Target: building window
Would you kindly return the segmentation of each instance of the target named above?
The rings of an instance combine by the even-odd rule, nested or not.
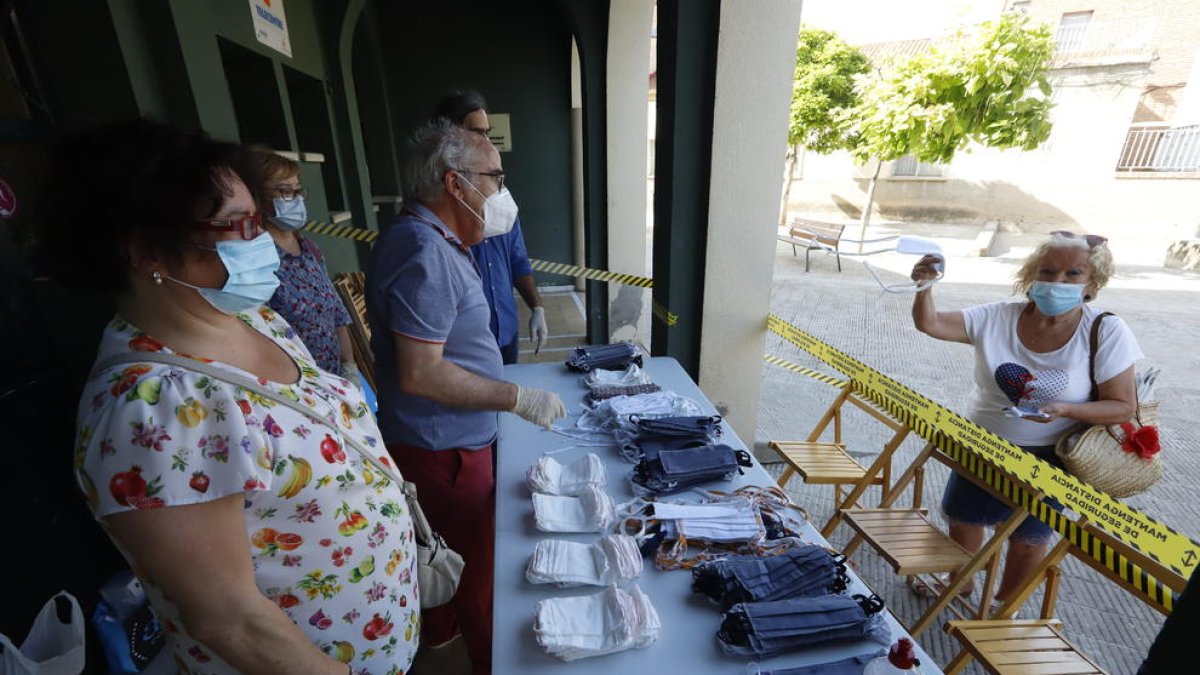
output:
[[[907,155],[893,162],[891,174],[892,177],[927,178],[945,178],[945,166],[934,163],[921,162],[911,155]]]
[[[1057,50],[1062,53],[1076,51],[1082,48],[1086,31],[1093,15],[1092,11],[1065,13],[1061,17],[1056,36]]]
[[[1011,12],[1023,15],[1028,15],[1030,3],[1029,0],[1016,0],[1011,3],[1010,10]]]

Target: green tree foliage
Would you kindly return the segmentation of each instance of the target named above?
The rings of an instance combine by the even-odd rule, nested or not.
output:
[[[832,32],[810,28],[802,28],[799,35],[788,141],[790,145],[800,145],[814,152],[822,154],[852,147],[853,142],[840,123],[847,112],[857,104],[858,98],[855,87],[856,77],[870,71],[870,62],[858,49],[847,44]]]
[[[892,160],[911,154],[921,161],[948,163],[957,152],[973,142],[987,147],[1032,150],[1049,137],[1050,86],[1046,76],[1053,55],[1053,43],[1048,26],[1030,26],[1026,17],[1011,12],[994,21],[984,22],[973,33],[960,33],[954,40],[897,64],[878,79],[862,76],[858,78],[859,101],[841,121],[842,133],[854,142],[849,148],[857,160]]]

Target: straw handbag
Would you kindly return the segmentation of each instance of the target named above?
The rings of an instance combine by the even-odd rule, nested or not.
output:
[[[1160,480],[1163,474],[1158,435],[1158,401],[1138,404],[1133,421],[1114,425],[1081,425],[1061,437],[1056,446],[1056,451],[1067,471],[1085,483],[1114,497],[1121,498],[1132,496],[1147,490]],[[1091,400],[1098,400],[1098,386],[1095,379],[1095,363],[1098,346],[1099,329],[1102,319],[1112,313],[1104,313],[1097,317],[1091,328],[1090,341],[1089,372],[1092,382]]]

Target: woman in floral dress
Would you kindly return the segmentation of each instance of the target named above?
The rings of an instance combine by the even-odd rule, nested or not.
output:
[[[144,583],[182,673],[403,673],[411,664],[420,629],[415,543],[403,492],[384,473],[360,457],[351,440],[392,468],[358,387],[314,366],[312,356],[285,321],[263,305],[274,290],[278,257],[245,185],[255,185],[255,167],[241,148],[151,121],[117,122],[78,133],[57,147],[48,184],[70,187],[70,198],[53,201],[40,227],[39,244],[52,274],[63,281],[111,291],[119,312],[102,333],[97,366],[81,397],[74,469],[91,510]],[[307,415],[253,391],[178,365],[137,361],[144,351],[178,355],[257,382],[263,388],[305,406]]]

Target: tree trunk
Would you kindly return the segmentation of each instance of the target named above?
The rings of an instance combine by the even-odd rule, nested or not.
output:
[[[786,226],[790,200],[790,195],[796,166],[800,149],[800,145],[792,145],[787,155],[787,169],[781,207],[779,224]]]
[[[862,253],[864,245],[862,240],[866,239],[866,230],[870,220],[876,187],[882,164],[882,160],[876,159],[876,165],[872,176],[870,180],[866,200],[861,218],[860,241],[858,248],[859,253]]]

